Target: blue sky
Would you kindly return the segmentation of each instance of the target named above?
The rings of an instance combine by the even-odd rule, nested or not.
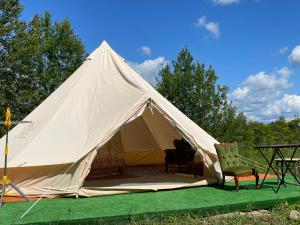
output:
[[[272,121],[282,114],[289,119],[300,113],[300,1],[296,0],[191,0],[187,1],[171,0],[132,1],[112,0],[108,1],[92,0],[87,1],[79,0],[40,0],[20,0],[24,5],[23,19],[30,20],[34,15],[44,13],[47,9],[51,13],[54,20],[69,19],[76,33],[82,40],[88,52],[92,52],[104,39],[139,72],[150,82],[153,82],[158,70],[167,62],[175,58],[180,50],[184,47],[188,47],[196,59],[215,68],[218,75],[220,84],[226,84],[230,89],[229,97],[238,108],[246,114],[248,118],[263,121]]]

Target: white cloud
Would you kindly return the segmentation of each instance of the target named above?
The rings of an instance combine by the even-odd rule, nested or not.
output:
[[[157,81],[158,80],[156,80],[160,70],[167,62],[167,60],[163,57],[157,57],[159,58],[149,60],[145,60],[145,61],[139,64],[134,62],[128,62],[129,65],[138,73],[148,82],[153,85],[155,85]]]
[[[264,111],[264,115],[270,117],[274,117],[274,116],[278,117],[282,115],[289,119],[289,118],[293,118],[294,115],[299,115],[300,111],[300,96],[298,95],[292,94],[285,94],[282,99],[277,100],[272,103],[270,103],[266,106],[266,110]]]
[[[282,47],[277,50],[277,54],[281,54],[279,55],[283,54],[287,53],[287,52],[289,48],[288,46],[284,46]]]
[[[142,55],[146,55],[147,56],[151,55],[151,48],[147,46],[140,46],[142,47],[138,48],[139,53]]]
[[[219,5],[227,5],[235,3],[239,3],[240,0],[212,0],[214,4]]]
[[[295,65],[296,65],[300,66],[300,45],[299,45],[294,48],[289,56],[289,61]]]
[[[196,24],[197,27],[204,28],[214,36],[212,37],[218,38],[220,37],[220,33],[219,24],[215,22],[213,22],[207,21],[207,20],[206,16],[201,16],[203,17],[198,18]]]
[[[290,71],[287,67],[283,67],[281,68],[277,71],[278,74],[284,78],[288,78],[287,79],[292,75],[295,73],[291,70]]]
[[[289,80],[293,72],[286,67],[283,67],[273,73],[267,73],[262,71],[250,76],[237,88],[232,92],[231,97],[234,104],[238,107],[239,111],[243,111],[249,119],[253,119],[263,121],[268,121],[273,120],[277,118],[281,115],[283,115],[289,119],[295,115],[300,113],[300,96],[288,94],[283,93],[290,88],[292,84]]]

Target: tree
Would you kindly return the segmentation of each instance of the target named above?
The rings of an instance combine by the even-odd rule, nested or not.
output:
[[[227,98],[229,87],[217,84],[218,78],[214,70],[211,66],[206,69],[205,65],[198,62],[194,62],[193,57],[186,47],[179,54],[176,60],[172,61],[171,65],[165,66],[160,72],[161,79],[158,82],[156,89],[180,110],[206,131],[221,141],[240,141],[243,137],[242,133],[246,123],[246,119],[243,114],[238,114],[235,108]]]
[[[25,23],[19,20],[19,18],[23,8],[18,0],[7,0],[5,1],[0,1],[0,102],[2,110],[0,110],[0,118],[3,119],[4,109],[12,103],[16,97],[17,88],[16,81],[16,71],[13,70],[13,64],[10,57],[13,43],[17,33],[18,33],[26,27]],[[5,132],[4,126],[0,126],[0,135],[2,136]],[[14,108],[13,103],[11,108]]]
[[[21,5],[18,0],[8,0],[6,1],[0,1],[0,87],[1,91],[0,92],[0,101],[3,107],[7,106],[10,101],[14,98],[17,89],[16,84],[16,75],[15,77],[16,72],[12,68],[12,64],[10,56],[13,43],[17,33],[23,28],[24,30],[25,24],[18,19],[23,9]]]
[[[0,1],[0,100],[2,108],[2,113],[8,105],[12,108],[14,119],[22,119],[36,107],[76,70],[82,63],[86,55],[82,42],[74,33],[70,23],[66,20],[52,22],[50,13],[47,12],[43,15],[36,15],[28,24],[20,20],[20,15],[23,8],[18,0],[7,0],[5,1]]]
[[[57,22],[52,23],[50,13],[46,12],[44,16],[36,15],[28,25],[25,32],[19,32],[12,48],[12,52],[11,57],[15,62],[20,61],[20,65],[17,64],[15,69],[18,71],[17,88],[17,95],[15,112],[18,112],[22,118],[30,112],[42,101],[47,97],[62,83],[81,65],[86,55],[84,48],[79,38],[74,33],[69,22],[66,19],[61,22]]]

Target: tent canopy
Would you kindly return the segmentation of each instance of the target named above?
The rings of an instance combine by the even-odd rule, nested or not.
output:
[[[194,146],[201,157],[206,167],[214,177],[220,178],[221,174],[214,145],[217,141],[171,104],[140,76],[104,41],[65,82],[24,119],[31,123],[19,124],[9,132],[9,175],[25,193],[39,195],[50,189],[53,194],[71,194],[78,195],[86,177],[89,173],[92,167],[96,165],[98,152],[102,151],[105,147],[114,145],[115,149],[122,149],[124,159],[128,165],[153,163],[154,162],[161,163],[164,149],[172,147],[173,140],[182,136]],[[4,148],[5,138],[0,139],[0,147]],[[141,157],[145,162],[135,162]],[[3,165],[4,158],[0,158],[0,165]]]

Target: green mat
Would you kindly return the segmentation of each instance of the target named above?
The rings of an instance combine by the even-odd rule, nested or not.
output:
[[[134,215],[145,214],[193,212],[205,215],[233,211],[245,211],[253,209],[269,208],[281,201],[287,201],[292,202],[300,200],[300,187],[289,185],[281,188],[278,194],[274,193],[270,186],[266,186],[260,190],[256,190],[254,182],[241,182],[241,190],[236,193],[234,184],[230,183],[226,185],[225,189],[222,189],[217,186],[213,187],[200,187],[165,191],[137,193],[77,199],[69,198],[46,200],[40,201],[22,220],[20,217],[34,202],[8,203],[0,210],[0,224],[68,224],[72,223],[77,224],[93,224],[99,218],[109,220],[114,220],[127,218]],[[268,180],[268,182],[275,182],[275,180]]]

